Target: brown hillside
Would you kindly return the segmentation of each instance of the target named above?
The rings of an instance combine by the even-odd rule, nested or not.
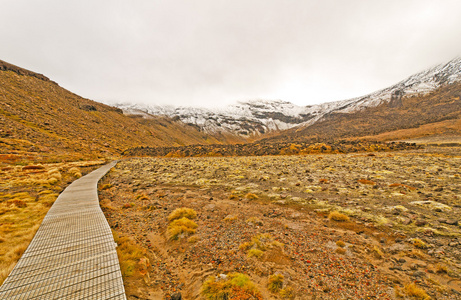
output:
[[[215,139],[208,137],[194,128],[167,118],[154,118],[147,120],[123,115],[121,110],[83,98],[64,89],[44,76],[1,61],[0,62],[0,160],[19,160],[30,155],[32,160],[71,159],[105,157],[116,155],[128,148],[141,145],[150,146],[174,146],[214,142],[219,142]]]
[[[289,141],[324,140],[366,137],[373,140],[385,140],[408,139],[432,135],[438,135],[461,136],[461,82],[441,87],[428,95],[407,97],[402,99],[402,104],[396,108],[386,103],[379,106],[352,113],[332,113],[313,125],[289,130],[280,135],[265,140],[270,142]]]

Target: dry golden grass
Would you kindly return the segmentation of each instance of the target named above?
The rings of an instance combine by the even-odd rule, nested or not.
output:
[[[267,287],[269,291],[273,293],[277,293],[283,288],[284,280],[284,276],[280,274],[276,274],[269,276]]]
[[[328,216],[329,219],[334,221],[341,222],[345,222],[349,221],[349,217],[348,216],[337,211],[332,211]]]
[[[184,207],[176,209],[167,217],[170,222],[173,221],[177,219],[186,218],[191,220],[196,218],[198,216],[197,215],[196,211],[190,208],[187,208]]]
[[[263,251],[259,249],[250,249],[247,254],[248,257],[253,257],[260,258],[264,255],[264,251]]]
[[[249,193],[245,195],[245,198],[251,200],[255,200],[259,198],[258,196],[252,193]]]
[[[193,221],[185,217],[180,218],[182,219],[175,219],[168,225],[167,234],[168,238],[171,240],[175,240],[179,239],[182,235],[186,236],[194,234],[198,225]]]
[[[114,239],[118,246],[117,248],[117,252],[119,259],[121,271],[124,278],[132,276],[136,274],[136,270],[140,275],[144,276],[144,269],[147,267],[146,264],[140,263],[142,259],[146,259],[146,250],[136,245],[133,240],[127,237],[120,237],[117,232],[113,231]]]
[[[76,178],[80,178],[82,175],[79,169],[80,168],[74,167],[73,167],[69,169],[68,172],[70,174],[74,177]]]
[[[405,294],[416,299],[427,300],[431,299],[431,298],[424,290],[419,287],[414,283],[413,283],[406,285],[404,288]]]
[[[256,287],[256,286],[250,279],[247,275],[239,273],[230,273],[225,275],[225,279],[220,280],[213,276],[208,278],[202,285],[201,294],[205,299],[210,300],[242,299],[250,299],[261,300],[263,299],[261,294]]]
[[[337,246],[343,248],[346,246],[345,242],[341,241],[343,240],[338,240],[336,243]]]

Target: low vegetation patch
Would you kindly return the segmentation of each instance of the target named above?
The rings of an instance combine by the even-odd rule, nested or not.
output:
[[[140,275],[144,275],[144,264],[140,263],[142,259],[146,259],[146,250],[136,245],[133,240],[125,236],[121,237],[117,232],[113,231],[114,239],[118,246],[117,249],[118,258],[119,258],[121,272],[123,277],[129,277],[135,275],[137,271]]]
[[[273,293],[277,293],[283,288],[284,280],[284,276],[280,274],[276,274],[269,276],[267,287],[269,291]]]
[[[416,299],[427,300],[431,299],[431,298],[422,288],[418,287],[415,283],[413,283],[406,285],[404,288],[406,295],[412,297]]]
[[[283,247],[283,244],[273,239],[272,235],[266,234],[259,234],[251,238],[251,242],[246,242],[240,245],[238,249],[247,251],[248,257],[253,257],[260,258],[265,254],[263,253],[269,249],[278,247],[279,248]]]
[[[339,222],[346,222],[350,220],[348,216],[337,211],[331,211],[328,217],[331,220]]]
[[[176,209],[168,216],[168,219],[170,222],[177,219],[186,218],[192,220],[196,218],[198,216],[197,215],[196,211],[190,208],[187,208],[184,207]]]
[[[177,240],[181,238],[189,236],[195,233],[198,226],[192,219],[194,219],[198,216],[195,210],[190,208],[183,207],[174,210],[168,217],[169,223],[167,230],[167,235],[170,240]]]
[[[201,293],[204,298],[210,300],[228,300],[232,299],[245,300],[255,299],[262,300],[262,296],[254,284],[247,275],[240,273],[231,273],[226,275],[222,274],[218,277],[214,276],[208,278],[202,285]]]
[[[167,233],[167,235],[170,240],[176,240],[182,237],[185,237],[191,235],[195,233],[198,226],[195,222],[185,217],[182,218],[173,220],[168,226]]]

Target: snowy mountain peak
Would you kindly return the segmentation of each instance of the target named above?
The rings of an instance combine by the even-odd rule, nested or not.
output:
[[[253,136],[258,136],[273,131],[283,130],[299,126],[308,126],[322,119],[326,114],[335,113],[350,113],[370,107],[374,107],[387,102],[390,107],[398,107],[401,103],[403,96],[429,93],[441,86],[461,81],[461,56],[448,62],[420,72],[392,86],[361,97],[311,106],[299,106],[283,100],[261,100],[241,101],[227,107],[218,109],[197,108],[131,104],[120,104],[116,106],[124,110],[125,114],[140,114],[147,118],[153,115],[161,115],[178,119],[185,123],[193,125],[210,134],[223,133],[238,135],[245,138]]]

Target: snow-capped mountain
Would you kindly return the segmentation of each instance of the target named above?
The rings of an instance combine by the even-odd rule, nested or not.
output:
[[[461,81],[461,57],[454,59],[447,63],[439,65],[416,74],[392,86],[364,96],[351,99],[308,106],[298,106],[282,100],[271,101],[263,100],[240,102],[222,109],[215,109],[163,106],[149,106],[137,104],[121,104],[115,105],[128,114],[142,115],[145,117],[161,115],[170,117],[180,120],[185,123],[196,126],[208,134],[224,133],[246,137],[257,136],[274,131],[284,130],[298,126],[308,126],[322,119],[326,114],[337,113],[350,113],[370,107],[374,107],[387,102],[390,107],[398,107],[401,103],[403,96],[428,93],[443,85]]]

